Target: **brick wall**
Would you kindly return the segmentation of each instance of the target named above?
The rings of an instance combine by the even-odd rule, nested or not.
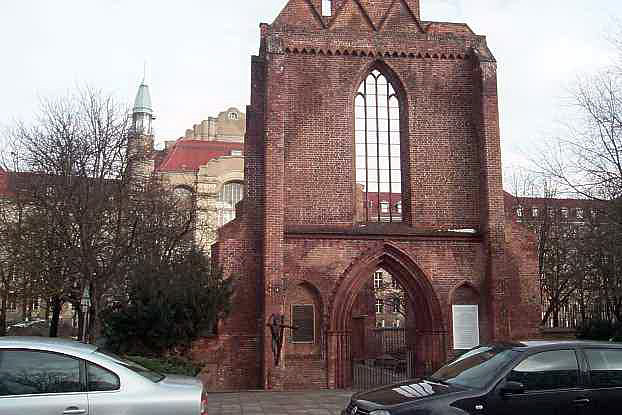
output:
[[[471,95],[473,86],[471,80],[472,63],[464,60],[444,61],[393,58],[384,60],[384,66],[406,82],[404,86],[407,96],[402,107],[408,122],[403,134],[402,148],[404,163],[411,168],[404,173],[405,192],[412,202],[404,204],[406,219],[417,226],[435,229],[479,228],[480,167],[477,142],[473,138],[472,127]],[[351,224],[354,220],[355,195],[354,180],[354,91],[376,59],[363,57],[327,57],[291,54],[283,62],[285,85],[282,92],[286,97],[288,112],[285,130],[284,166],[286,207],[285,220],[287,224]]]
[[[468,296],[457,288],[466,283],[479,295],[483,342],[531,332],[536,323],[532,246],[522,231],[505,227],[500,158],[496,64],[483,37],[472,34],[465,25],[420,23],[418,1],[335,1],[333,18],[321,17],[320,1],[290,0],[273,25],[262,24],[260,55],[252,58],[252,91],[245,147],[247,191],[240,218],[221,229],[214,257],[237,276],[234,314],[223,324],[220,337],[197,347],[197,353],[218,346],[222,352],[213,368],[218,374],[215,387],[244,387],[254,382],[260,388],[347,387],[349,360],[352,356],[351,313],[355,299],[372,272],[380,266],[392,273],[412,294],[415,320],[407,337],[430,362],[437,362],[452,352],[450,322],[452,301],[466,301]],[[359,85],[373,67],[381,71],[393,83],[401,104],[401,145],[404,225],[359,226],[356,206],[362,203],[356,191],[354,169],[354,97]],[[282,364],[276,368],[265,324],[272,313],[288,313],[292,304],[302,301],[314,301],[321,329],[314,345],[296,345],[285,341]],[[284,298],[272,288],[285,279],[289,288]],[[416,330],[424,330],[427,337],[416,340]],[[473,235],[451,231],[474,228]]]
[[[508,271],[510,278],[508,288],[511,300],[507,306],[510,318],[511,338],[519,340],[541,337],[540,324],[542,316],[539,282],[539,266],[537,254],[537,244],[536,235],[523,225],[509,220],[506,225],[508,264]]]

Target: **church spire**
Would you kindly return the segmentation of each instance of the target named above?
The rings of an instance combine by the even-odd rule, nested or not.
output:
[[[153,155],[154,147],[154,136],[152,124],[155,119],[152,104],[149,88],[144,77],[137,92],[132,113],[132,128],[130,132],[128,143],[129,170],[130,174],[134,179],[143,178],[147,178],[153,173],[154,167]]]
[[[151,98],[149,88],[145,81],[145,76],[140,85],[135,99],[133,111],[133,126],[135,134],[140,135],[152,135],[152,121],[155,119],[153,111]]]

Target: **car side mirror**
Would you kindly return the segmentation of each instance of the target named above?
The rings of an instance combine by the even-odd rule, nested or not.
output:
[[[503,396],[523,394],[525,391],[525,387],[522,383],[513,381],[508,381],[501,387],[500,391]]]

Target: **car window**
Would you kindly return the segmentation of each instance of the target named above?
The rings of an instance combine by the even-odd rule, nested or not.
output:
[[[481,388],[493,381],[498,374],[501,368],[506,367],[519,355],[519,352],[503,347],[479,347],[469,352],[446,365],[433,374],[429,379],[434,381],[450,383],[472,388]]]
[[[0,396],[81,392],[83,388],[80,379],[80,360],[71,357],[48,352],[28,351],[12,351],[0,351]]]
[[[87,379],[88,391],[92,392],[99,391],[112,391],[120,389],[120,381],[118,376],[112,372],[97,365],[87,363]]]
[[[97,349],[95,354],[100,356],[105,357],[117,364],[121,365],[150,380],[155,383],[159,382],[165,378],[165,376],[161,374],[154,371],[148,369],[136,363],[118,356],[110,352],[101,349]]]
[[[622,350],[616,350],[612,349],[604,350],[593,349],[585,351],[587,356],[590,369],[591,382],[594,387],[622,387]]]
[[[575,352],[571,350],[561,350],[538,353],[527,358],[514,368],[507,377],[507,381],[513,381],[522,383],[525,387],[525,391],[533,391],[563,389],[577,387],[579,380],[579,370],[577,358]]]

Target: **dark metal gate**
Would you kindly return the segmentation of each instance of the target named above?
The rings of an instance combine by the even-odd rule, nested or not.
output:
[[[407,346],[405,328],[388,328],[386,329],[375,329],[367,333],[368,337],[367,342],[371,353],[367,358],[354,360],[352,364],[352,372],[353,388],[358,389],[368,389],[402,381],[413,377],[415,368],[415,362],[414,349]]]
[[[371,339],[366,340],[375,346],[375,352],[365,359],[356,359],[352,361],[352,385],[354,389],[363,390],[399,382],[430,374],[439,368],[445,361],[446,354],[445,331],[417,332],[408,333],[405,328],[394,328],[390,329],[375,329],[371,334]],[[414,338],[408,334],[415,334]]]

